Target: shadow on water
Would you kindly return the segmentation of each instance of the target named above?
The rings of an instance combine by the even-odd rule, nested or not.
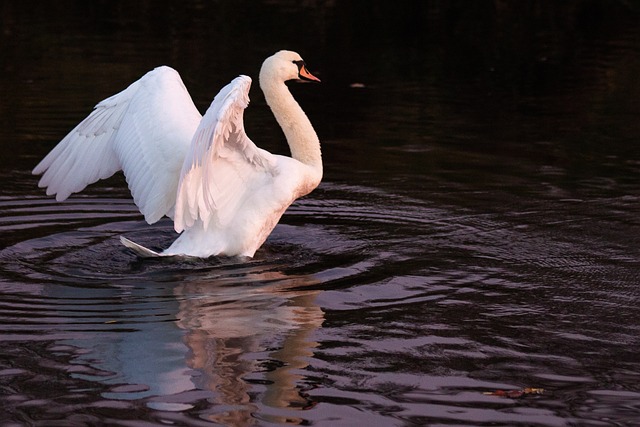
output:
[[[639,106],[640,36],[637,6],[631,2],[407,2],[405,8],[389,2],[199,2],[73,3],[59,4],[3,3],[0,42],[0,179],[0,424],[63,425],[270,425],[443,425],[632,426],[640,419],[640,321],[640,197]],[[29,171],[46,152],[101,99],[116,92],[154,66],[165,63],[179,69],[198,106],[204,109],[221,86],[240,72],[255,75],[263,57],[282,46],[300,50],[324,85],[291,87],[324,141],[325,179],[317,190],[292,206],[253,260],[228,259],[139,261],[119,245],[120,234],[159,250],[175,239],[168,219],[150,226],[142,221],[122,177],[111,178],[60,204],[44,196]],[[287,152],[261,95],[254,87],[246,117],[248,134],[269,151]],[[528,388],[542,389],[541,393],[516,393]]]

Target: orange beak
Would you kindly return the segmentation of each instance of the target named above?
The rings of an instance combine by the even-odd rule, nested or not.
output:
[[[299,72],[299,77],[303,80],[311,81],[316,82],[320,82],[320,79],[311,74],[306,68],[306,67],[303,63],[300,67]]]

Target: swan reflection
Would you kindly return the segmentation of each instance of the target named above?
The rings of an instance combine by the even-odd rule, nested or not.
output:
[[[249,274],[233,278],[201,280],[183,283],[174,289],[179,302],[178,326],[186,331],[184,339],[189,351],[186,364],[197,372],[192,379],[196,387],[214,392],[209,415],[210,420],[229,425],[249,425],[256,421],[252,413],[273,414],[269,421],[296,423],[300,421],[291,410],[310,407],[311,403],[304,395],[302,377],[297,371],[306,367],[317,343],[313,341],[313,332],[323,324],[324,314],[314,301],[319,291],[303,289],[317,281],[308,276],[295,277],[272,271]]]

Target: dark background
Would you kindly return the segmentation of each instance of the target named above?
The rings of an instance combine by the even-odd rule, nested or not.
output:
[[[636,140],[640,132],[636,114],[640,111],[640,62],[638,53],[640,12],[636,1],[582,1],[267,1],[261,2],[189,1],[183,2],[161,1],[60,1],[55,2],[5,1],[1,3],[0,73],[1,166],[15,166],[16,152],[23,168],[22,157],[35,153],[32,146],[19,141],[35,142],[38,156],[63,136],[43,126],[43,120],[61,119],[69,129],[98,101],[118,91],[156,65],[167,64],[179,70],[200,109],[205,109],[219,88],[240,72],[255,77],[263,58],[282,47],[299,51],[324,82],[322,90],[305,90],[302,96],[312,98],[305,106],[326,144],[345,139],[375,139],[374,144],[433,142],[464,145],[465,150],[501,151],[509,141],[531,142],[550,141],[555,150],[599,156],[611,150],[617,155],[637,157]],[[248,127],[270,118],[247,115]],[[483,133],[483,144],[469,144],[468,137]],[[605,120],[593,123],[594,110],[604,111]],[[365,91],[348,90],[352,83],[365,84]],[[260,103],[261,94],[253,88],[252,101]],[[460,130],[453,136],[452,125]]]

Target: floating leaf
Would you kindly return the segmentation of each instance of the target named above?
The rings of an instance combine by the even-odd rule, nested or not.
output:
[[[519,398],[525,395],[534,394],[543,394],[545,389],[539,388],[525,388],[518,390],[498,390],[491,392],[485,392],[482,394],[501,397],[510,398]]]

